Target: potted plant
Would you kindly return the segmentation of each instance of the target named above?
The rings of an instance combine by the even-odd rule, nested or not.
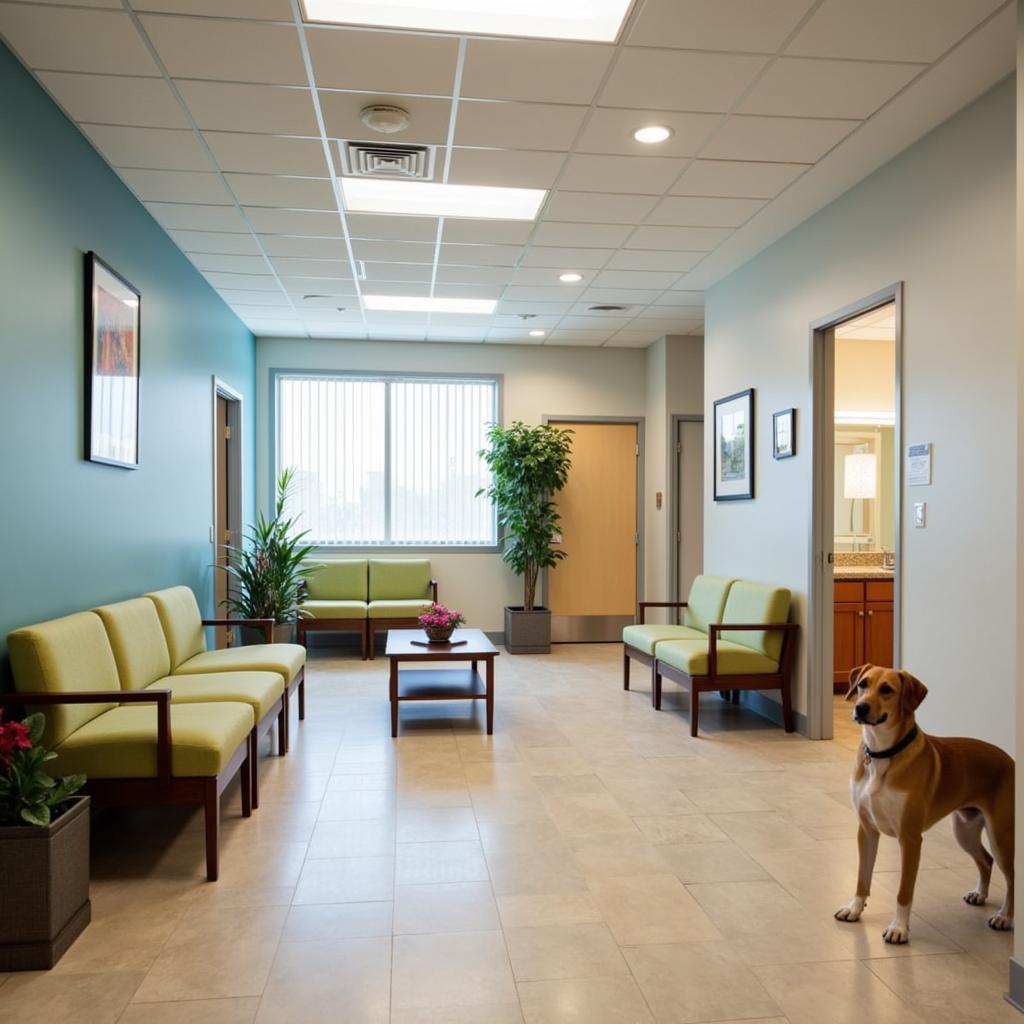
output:
[[[478,492],[486,495],[494,504],[504,543],[502,558],[516,574],[523,577],[524,593],[522,606],[505,607],[505,645],[509,653],[546,653],[550,651],[550,610],[535,605],[536,587],[541,569],[554,567],[565,555],[565,551],[552,546],[560,532],[560,516],[552,497],[565,486],[571,463],[571,431],[547,425],[531,427],[516,421],[508,427],[492,424],[487,435],[489,447],[480,453],[492,472],[492,485]]]
[[[235,617],[250,619],[273,619],[275,623],[274,638],[276,642],[287,642],[291,640],[295,620],[301,613],[301,592],[306,579],[313,568],[303,564],[315,547],[303,542],[309,531],[295,531],[296,518],[285,515],[294,477],[294,471],[288,467],[278,477],[273,518],[268,519],[258,509],[255,523],[247,531],[247,544],[242,547],[227,546],[228,564],[217,567],[229,574],[232,583],[225,604]]]
[[[427,611],[418,616],[418,622],[426,634],[430,643],[447,643],[457,627],[464,624],[466,620],[461,611],[451,610],[440,604],[433,602]]]
[[[84,775],[71,775],[56,781],[43,767],[58,756],[39,745],[45,725],[44,715],[34,713],[21,722],[0,722],[0,908],[0,972],[51,969],[89,923],[92,909],[89,898],[89,797],[75,795],[85,782]]]

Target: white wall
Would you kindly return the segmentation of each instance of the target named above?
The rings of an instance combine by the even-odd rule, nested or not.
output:
[[[934,485],[904,491],[904,503],[928,500],[928,528],[903,528],[903,665],[924,680],[931,691],[919,714],[923,727],[933,732],[978,736],[1013,750],[1016,655],[1017,398],[1014,293],[1015,151],[1014,85],[1007,80],[715,286],[707,296],[705,394],[708,420],[713,399],[752,386],[756,389],[756,499],[714,505],[709,474],[705,512],[705,570],[786,585],[795,593],[795,621],[806,623],[810,484],[808,391],[810,322],[896,281],[904,281],[904,443],[934,443]],[[790,406],[798,407],[798,455],[774,464],[770,443],[771,412]],[[794,704],[800,712],[807,708],[806,664],[802,649]]]

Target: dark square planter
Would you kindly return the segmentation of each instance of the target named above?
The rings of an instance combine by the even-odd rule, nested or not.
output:
[[[551,612],[545,608],[537,608],[527,612],[520,607],[505,606],[505,646],[509,654],[526,654],[551,653]]]
[[[47,827],[25,826],[0,827],[0,939],[0,972],[49,969],[53,967],[89,923],[91,915],[89,895],[89,797],[76,797],[70,808]]]

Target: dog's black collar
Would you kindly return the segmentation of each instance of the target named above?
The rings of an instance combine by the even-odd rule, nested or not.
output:
[[[918,729],[916,724],[900,741],[891,747],[880,751],[873,751],[865,746],[865,753],[869,759],[886,759],[891,758],[905,749],[914,741],[918,735]]]

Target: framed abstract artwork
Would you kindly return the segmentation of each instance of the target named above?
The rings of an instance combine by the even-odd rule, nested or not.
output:
[[[714,501],[746,500],[754,498],[754,392],[752,388],[714,401]]]
[[[796,452],[795,427],[795,408],[790,408],[773,413],[773,459],[778,460],[795,457]]]
[[[140,363],[140,292],[92,252],[85,254],[85,457],[90,461],[131,469],[139,467]]]

